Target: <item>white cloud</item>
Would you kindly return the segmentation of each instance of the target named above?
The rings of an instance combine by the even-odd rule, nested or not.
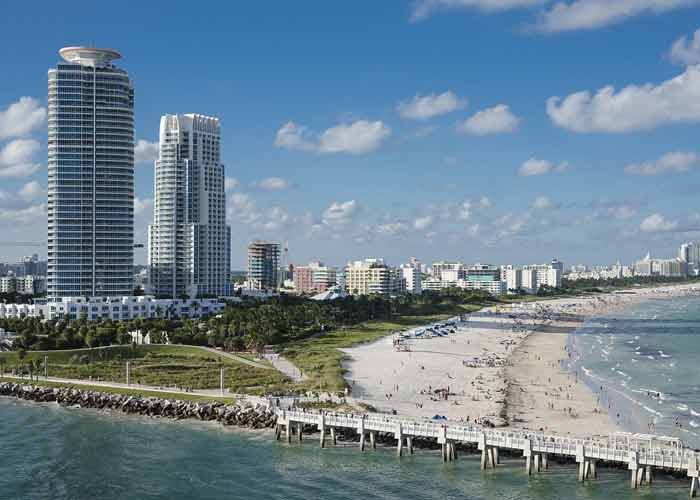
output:
[[[548,197],[544,196],[538,196],[534,201],[532,206],[536,209],[541,210],[543,210],[548,209],[553,207],[553,203],[552,202]]]
[[[378,225],[376,228],[376,233],[387,236],[393,236],[404,233],[409,229],[408,225],[404,222],[398,221]]]
[[[287,189],[291,187],[291,183],[287,180],[279,177],[270,177],[261,180],[253,184],[258,188],[270,191],[276,191],[283,190]]]
[[[0,222],[25,223],[46,218],[46,204],[41,204],[19,209],[0,209]]]
[[[261,216],[254,203],[248,194],[242,193],[234,193],[228,198],[227,205],[227,217],[230,219],[236,218],[246,224],[252,224],[260,220]]]
[[[0,151],[0,178],[13,177],[26,177],[31,175],[38,171],[41,165],[33,163],[32,159],[40,147],[39,141],[31,139],[16,139],[6,144]]]
[[[356,214],[359,209],[359,204],[354,200],[350,200],[345,202],[334,202],[323,212],[322,219],[324,224],[333,226],[334,225],[340,225],[348,223]]]
[[[550,33],[577,30],[595,29],[617,23],[634,16],[650,13],[656,14],[683,7],[698,4],[698,0],[576,0],[574,1],[560,1],[541,14],[536,28],[541,31]]]
[[[139,139],[134,147],[134,156],[135,162],[141,163],[142,162],[154,162],[158,157],[159,150],[159,146],[158,142],[150,142],[143,139]]]
[[[290,121],[285,124],[277,131],[275,141],[274,143],[275,147],[293,150],[308,151],[314,151],[317,147],[309,137],[309,133],[307,128],[296,124],[292,121]]]
[[[496,106],[480,111],[476,113],[464,121],[457,124],[457,130],[462,133],[472,135],[483,135],[512,132],[516,130],[519,124],[521,119],[512,113],[508,105],[500,104]]]
[[[18,102],[11,104],[4,111],[0,110],[0,139],[25,136],[44,123],[46,116],[46,109],[40,106],[38,101],[30,97],[21,97]]]
[[[6,167],[29,162],[35,153],[39,150],[40,146],[38,141],[31,139],[16,139],[6,144],[0,151],[0,167]]]
[[[627,205],[619,205],[621,206],[608,207],[608,214],[618,219],[627,220],[633,217],[637,213],[636,209]]]
[[[480,206],[483,208],[490,208],[492,205],[492,203],[490,199],[486,196],[482,196],[479,201]]]
[[[463,220],[465,221],[470,219],[471,217],[471,211],[472,207],[471,202],[467,201],[466,201],[462,203],[462,204],[457,215],[458,220]]]
[[[225,177],[224,183],[224,187],[226,192],[229,192],[236,188],[239,184],[239,182],[236,178],[230,177]]]
[[[401,102],[397,107],[397,111],[400,116],[405,119],[425,119],[449,113],[463,108],[467,106],[467,99],[461,99],[455,94],[449,90],[441,94],[417,95],[409,101]]]
[[[643,220],[640,225],[641,231],[650,233],[661,232],[670,232],[676,230],[679,225],[678,221],[667,220],[661,213],[654,213]]]
[[[359,120],[349,124],[341,124],[326,130],[316,138],[304,127],[289,121],[278,130],[274,145],[280,148],[321,153],[345,153],[357,155],[369,153],[379,149],[384,141],[391,133],[391,129],[381,121]]]
[[[668,173],[683,173],[698,165],[698,154],[691,152],[672,152],[664,155],[657,160],[634,164],[627,165],[624,169],[625,173],[632,175],[653,176]]]
[[[44,192],[40,184],[36,181],[30,181],[23,186],[18,193],[19,198],[28,203],[35,200],[35,199],[43,196]]]
[[[372,152],[380,148],[383,142],[391,133],[391,129],[381,121],[370,122],[365,120],[360,120],[348,125],[343,124],[330,128],[323,132],[319,138],[318,150],[322,153],[346,153],[358,155]]]
[[[640,86],[630,85],[616,92],[614,86],[605,86],[593,95],[588,91],[576,92],[564,98],[550,97],[547,101],[546,107],[548,115],[555,125],[580,133],[603,132],[617,133],[649,129],[668,124],[679,123],[690,123],[700,121],[700,66],[692,66],[676,77],[656,85],[649,83]]]
[[[152,199],[148,198],[142,199],[134,196],[134,215],[138,215],[144,212],[149,209],[152,205]]]
[[[428,215],[428,216],[419,217],[414,220],[414,228],[418,230],[424,230],[428,228],[433,224],[434,220],[433,216]]]
[[[259,228],[269,231],[277,231],[281,229],[291,221],[291,218],[288,212],[283,207],[275,206],[268,210],[265,221],[259,224]]]
[[[535,6],[543,4],[549,0],[419,0],[414,3],[411,19],[417,21],[426,18],[436,10],[447,8],[473,8],[488,12],[500,11],[517,8],[522,8]]]
[[[521,165],[519,169],[518,174],[525,177],[530,176],[535,176],[547,174],[551,172],[563,173],[569,169],[569,164],[566,162],[562,162],[557,165],[550,161],[546,160],[542,160],[534,158],[530,158]]]
[[[698,64],[700,64],[700,29],[694,32],[693,36],[690,40],[684,35],[673,43],[669,54],[671,61],[677,64],[687,66]]]

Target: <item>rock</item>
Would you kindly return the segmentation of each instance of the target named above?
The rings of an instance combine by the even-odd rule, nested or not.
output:
[[[219,402],[195,402],[179,400],[171,400],[152,397],[131,396],[67,388],[54,388],[5,382],[0,384],[0,395],[38,402],[55,402],[65,407],[105,409],[131,414],[147,415],[153,418],[164,418],[179,419],[192,418],[205,421],[217,421],[225,425],[238,425],[258,429],[275,427],[276,423],[276,414],[272,408],[259,404],[252,405],[246,402],[229,405]]]

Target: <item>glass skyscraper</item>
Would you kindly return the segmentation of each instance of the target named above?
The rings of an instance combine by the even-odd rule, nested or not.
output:
[[[133,87],[126,71],[115,67],[111,62],[121,56],[114,50],[67,46],[58,52],[64,60],[48,72],[48,253],[47,288],[49,297],[108,296],[131,295],[133,291],[133,213],[134,191],[134,144]]]

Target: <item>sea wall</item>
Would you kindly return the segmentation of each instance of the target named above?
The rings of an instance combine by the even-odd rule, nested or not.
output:
[[[6,382],[0,384],[0,395],[38,402],[55,402],[63,406],[116,411],[128,414],[148,416],[158,418],[185,419],[194,419],[202,421],[217,421],[224,425],[234,425],[257,429],[270,428],[276,424],[276,416],[273,409],[265,405],[248,403],[228,405],[220,402],[199,402],[115,394],[71,388],[48,387]]]

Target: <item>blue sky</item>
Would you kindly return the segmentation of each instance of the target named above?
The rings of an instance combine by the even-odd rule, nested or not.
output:
[[[631,261],[648,252],[671,256],[680,242],[699,237],[700,211],[697,205],[700,100],[700,39],[694,39],[700,12],[699,0],[479,0],[369,1],[346,2],[148,2],[126,2],[106,12],[94,2],[41,2],[41,6],[14,2],[4,6],[0,27],[0,53],[4,68],[0,93],[0,240],[45,242],[46,134],[46,71],[59,61],[58,48],[72,44],[114,48],[124,55],[117,65],[128,70],[134,82],[137,148],[135,239],[144,243],[152,209],[154,143],[161,114],[196,112],[220,117],[228,184],[228,217],[233,229],[232,267],[243,268],[247,243],[254,238],[289,241],[291,262],[319,259],[337,265],[356,258],[383,256],[396,265],[414,255],[426,262],[441,259],[521,264],[559,257],[568,264]],[[0,246],[0,254],[10,260],[38,249]],[[145,262],[145,252],[137,252],[137,263]]]

